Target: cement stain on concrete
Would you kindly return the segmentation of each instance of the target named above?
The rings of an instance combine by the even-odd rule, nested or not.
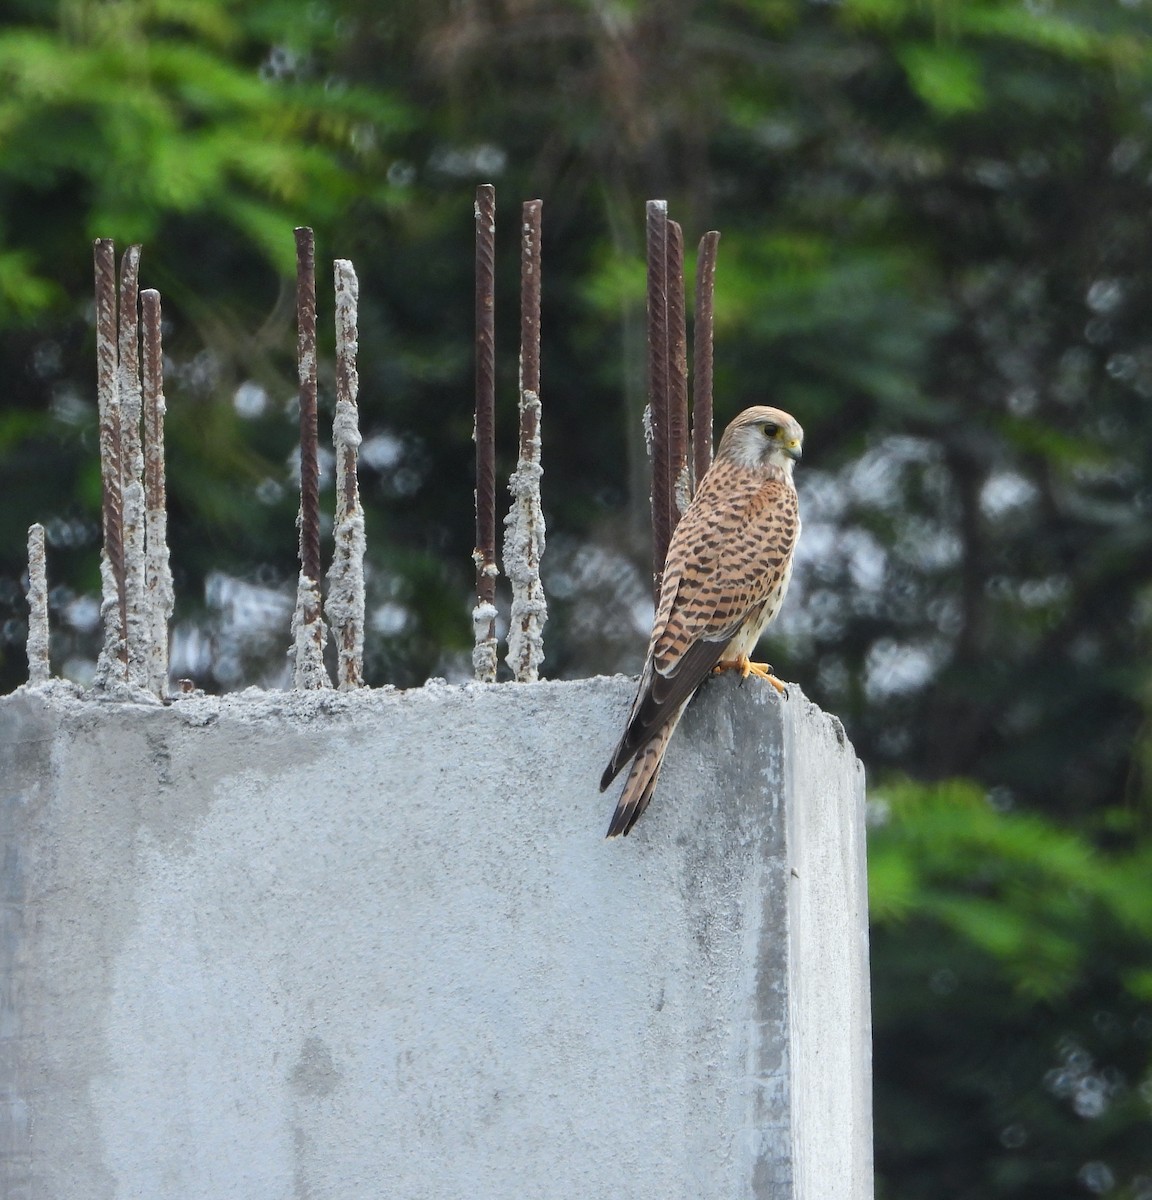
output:
[[[335,1066],[330,1049],[322,1039],[313,1035],[305,1039],[299,1057],[289,1077],[293,1090],[305,1097],[322,1097],[330,1095],[341,1082],[341,1073]]]

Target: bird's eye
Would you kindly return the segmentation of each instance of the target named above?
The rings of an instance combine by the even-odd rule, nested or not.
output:
[[[766,437],[774,437],[778,431],[778,426],[769,422],[761,424],[761,430]]]

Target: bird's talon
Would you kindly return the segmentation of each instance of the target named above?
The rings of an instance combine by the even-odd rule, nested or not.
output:
[[[728,670],[736,670],[740,672],[741,678],[741,684],[751,675],[766,680],[782,695],[787,696],[787,687],[773,673],[772,666],[753,662],[746,656],[742,655],[737,658],[728,660],[723,659],[717,662],[713,669],[713,674],[718,674]]]

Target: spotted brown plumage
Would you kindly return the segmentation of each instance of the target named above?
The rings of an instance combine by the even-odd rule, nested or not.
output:
[[[689,700],[714,667],[734,667],[763,677],[783,689],[767,670],[748,661],[764,628],[777,615],[788,585],[800,523],[792,472],[802,450],[803,430],[793,417],[773,407],[757,406],[744,410],[726,429],[712,465],[675,530],[669,546],[648,655],[625,730],[600,782],[603,791],[629,761],[633,763],[606,836],[627,835],[650,801],[668,743]]]

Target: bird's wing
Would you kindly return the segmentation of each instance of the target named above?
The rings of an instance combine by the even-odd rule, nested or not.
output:
[[[661,596],[648,656],[625,732],[601,780],[602,791],[633,756],[652,740],[705,679],[745,621],[757,617],[784,581],[800,525],[795,490],[783,481],[756,479],[754,487],[702,490],[677,527],[670,544]]]

